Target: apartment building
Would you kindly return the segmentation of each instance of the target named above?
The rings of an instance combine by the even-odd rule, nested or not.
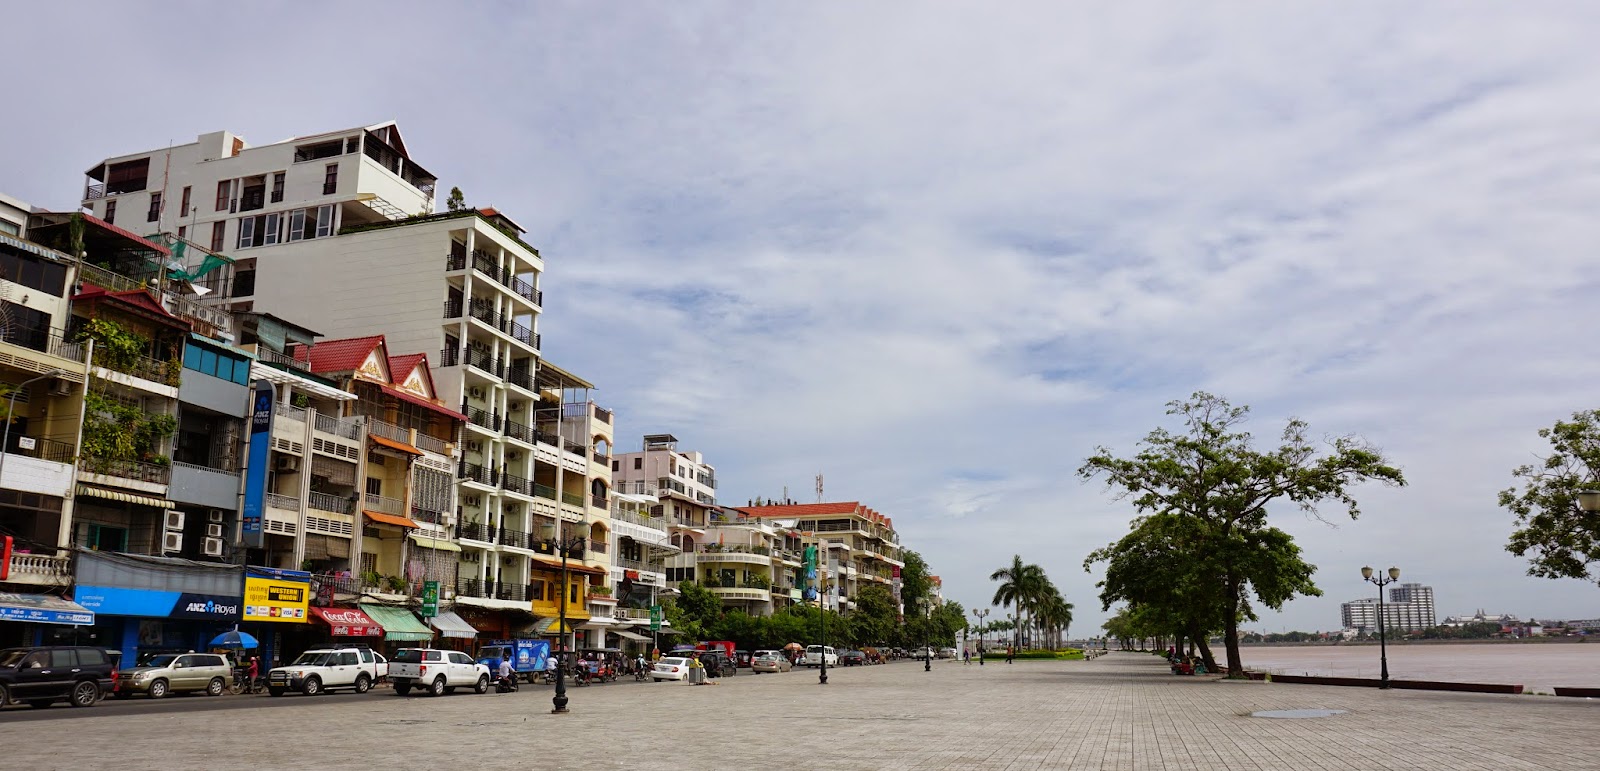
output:
[[[659,498],[651,494],[614,492],[612,498],[611,584],[617,605],[613,610],[613,618],[639,624],[649,622],[648,609],[673,591],[667,580],[668,571],[667,560],[682,550],[671,542],[669,522],[664,516],[652,513],[660,504]],[[641,644],[648,639],[638,630],[620,626],[612,632],[624,640]]]
[[[830,579],[818,600],[823,607],[846,613],[855,607],[854,596],[866,585],[879,584],[888,589],[896,604],[900,605],[899,572],[905,565],[900,559],[900,544],[891,519],[857,501],[809,504],[786,503],[747,506],[733,509],[748,520],[758,521],[794,534],[794,545],[816,544],[819,548],[819,570],[825,571]],[[796,591],[807,588],[796,573]]]
[[[610,463],[616,490],[623,493],[656,497],[659,501],[651,513],[666,518],[672,542],[687,553],[694,552],[697,545],[704,542],[711,511],[716,508],[716,469],[698,452],[677,449],[678,438],[670,434],[644,435],[642,451],[616,454]]]
[[[58,596],[71,582],[71,526],[84,387],[89,377],[88,346],[70,342],[66,332],[70,322],[69,296],[75,281],[75,259],[69,254],[29,239],[26,203],[0,195],[0,345],[0,407],[6,419],[6,442],[0,450],[0,533],[11,538],[4,579],[0,579],[0,620],[39,619],[72,627],[90,622],[92,613]],[[38,624],[0,622],[0,646],[33,644]]]
[[[1389,631],[1420,631],[1436,626],[1437,620],[1432,587],[1414,583],[1408,583],[1388,588],[1388,598],[1383,604],[1382,610],[1385,629]],[[1377,598],[1363,598],[1341,604],[1341,621],[1344,628],[1367,632],[1376,631],[1379,610]]]

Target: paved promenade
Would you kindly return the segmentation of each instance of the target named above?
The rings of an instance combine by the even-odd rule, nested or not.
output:
[[[572,715],[548,715],[550,686],[526,687],[519,694],[400,697],[385,689],[363,696],[174,698],[158,703],[116,703],[87,709],[5,710],[0,717],[6,769],[76,769],[113,763],[118,769],[338,768],[344,771],[399,768],[742,769],[1327,769],[1594,769],[1600,766],[1600,702],[1549,697],[1459,694],[1219,681],[1170,676],[1161,661],[1146,654],[1112,654],[1090,662],[936,663],[931,674],[913,662],[830,671],[830,685],[818,686],[814,670],[723,679],[713,686],[622,683],[571,689]],[[1277,720],[1247,717],[1253,710],[1337,708],[1349,713],[1317,719]]]

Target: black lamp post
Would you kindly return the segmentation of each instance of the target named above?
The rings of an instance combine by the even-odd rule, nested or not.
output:
[[[925,604],[925,616],[928,623],[925,629],[925,641],[927,644],[925,647],[925,672],[931,671],[931,663],[933,656],[933,652],[931,646],[931,637],[932,633],[931,620],[932,608],[931,603]]]
[[[820,656],[819,684],[824,685],[828,683],[827,669],[826,638],[826,601],[820,598],[827,596],[819,593],[819,615],[821,630],[821,644],[822,648]]]
[[[1380,637],[1380,658],[1381,664],[1380,689],[1389,689],[1389,675],[1387,667],[1386,650],[1386,639],[1383,608],[1384,600],[1384,587],[1399,580],[1400,574],[1399,568],[1393,566],[1387,570],[1388,577],[1374,576],[1374,570],[1369,566],[1364,566],[1361,570],[1362,575],[1365,580],[1374,584],[1378,587],[1378,601],[1377,624]]]
[[[561,574],[562,578],[558,625],[558,653],[557,674],[552,714],[565,714],[569,712],[567,705],[569,700],[566,694],[565,678],[566,662],[560,654],[564,652],[567,630],[566,614],[567,598],[570,591],[567,562],[569,551],[584,546],[585,540],[581,535],[564,540],[556,539],[555,544],[561,553]]]
[[[974,609],[972,612],[979,622],[978,627],[979,634],[978,649],[978,655],[980,666],[984,665],[984,652],[986,632],[986,625],[983,621],[989,613],[989,609]]]

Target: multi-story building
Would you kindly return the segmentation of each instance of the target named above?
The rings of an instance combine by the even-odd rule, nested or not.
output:
[[[716,469],[705,461],[700,452],[678,450],[676,437],[670,434],[653,434],[644,436],[642,451],[616,454],[610,465],[618,492],[658,497],[658,502],[651,513],[665,518],[669,525],[671,542],[690,554],[706,539],[711,512],[716,506]]]
[[[445,593],[457,595],[487,636],[527,631],[526,616],[548,622],[566,595],[569,615],[576,619],[608,604],[602,593],[589,598],[588,587],[602,588],[609,577],[610,414],[588,399],[590,384],[541,360],[538,330],[544,262],[513,220],[490,208],[433,213],[435,178],[413,160],[393,122],[332,132],[256,147],[228,131],[202,135],[193,143],[106,159],[90,170],[82,205],[104,218],[131,217],[149,231],[169,232],[194,243],[184,273],[202,288],[208,306],[288,317],[340,340],[379,335],[396,351],[425,351],[433,397],[465,415],[465,428],[452,456],[461,578]],[[562,593],[554,544],[558,535],[584,538],[570,585]]]
[[[1436,626],[1436,615],[1432,587],[1411,583],[1388,588],[1388,598],[1383,604],[1383,619],[1385,629],[1391,631],[1420,631]],[[1378,600],[1374,598],[1364,598],[1341,604],[1341,618],[1344,628],[1365,632],[1377,630]]]
[[[0,406],[6,421],[6,443],[0,450],[0,534],[12,539],[6,574],[0,589],[9,596],[0,609],[0,646],[34,644],[47,628],[69,629],[92,621],[92,614],[58,596],[71,582],[71,526],[84,387],[88,379],[87,346],[68,342],[69,296],[75,281],[75,257],[28,239],[26,203],[0,196],[0,300]],[[45,618],[62,627],[7,621],[21,618]]]
[[[822,606],[846,612],[856,607],[853,598],[866,585],[877,584],[886,587],[899,608],[899,570],[905,565],[900,559],[900,545],[891,519],[857,501],[831,503],[753,505],[736,510],[750,520],[760,521],[796,534],[800,543],[814,543],[819,545],[819,569],[825,570],[832,579],[828,584],[828,590],[820,599]],[[797,574],[795,588],[804,590],[805,586]]]

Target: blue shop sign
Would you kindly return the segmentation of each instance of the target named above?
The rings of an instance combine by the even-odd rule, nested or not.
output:
[[[9,593],[0,593],[0,621],[17,621],[50,624],[79,625],[94,625],[94,614],[76,603],[53,596]]]
[[[77,603],[94,612],[105,615],[220,620],[238,620],[242,597],[127,588],[79,585],[74,593]]]

